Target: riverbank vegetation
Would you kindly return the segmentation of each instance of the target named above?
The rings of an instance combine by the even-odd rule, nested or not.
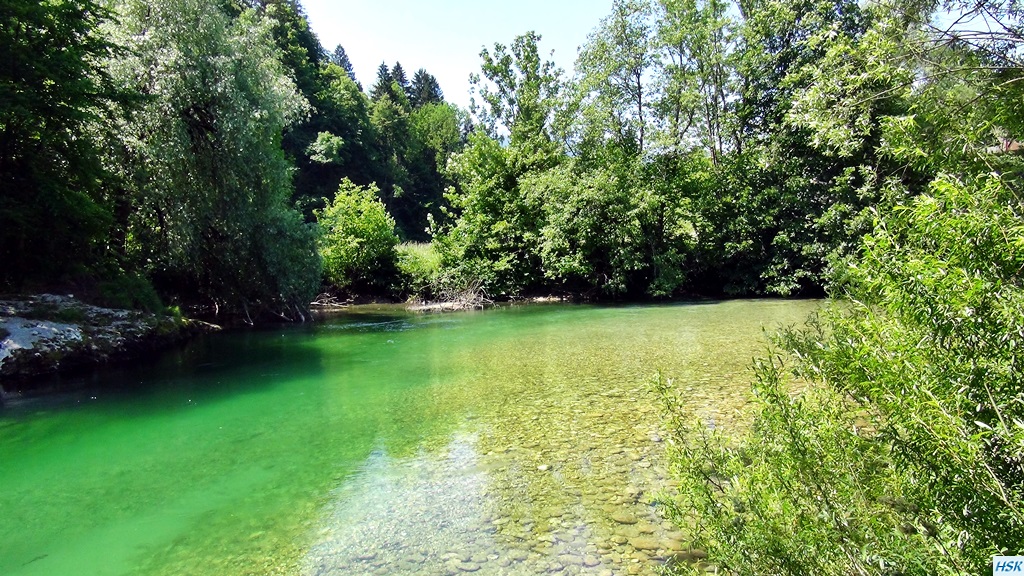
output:
[[[576,74],[570,75],[544,59],[543,39],[531,32],[484,50],[469,111],[451,105],[426,69],[409,75],[399,63],[381,65],[373,84],[357,82],[344,48],[323,49],[295,0],[207,3],[188,0],[83,2],[14,0],[5,6],[2,44],[16,63],[4,69],[3,150],[0,171],[7,200],[0,209],[1,289],[8,292],[65,291],[123,301],[154,301],[215,311],[300,318],[316,293],[364,291],[396,297],[459,293],[473,287],[490,299],[540,294],[639,299],[692,295],[821,294],[829,283],[830,256],[847,254],[869,221],[865,209],[883,203],[887,185],[926,182],[929,172],[877,154],[878,117],[908,109],[897,93],[856,106],[856,129],[840,150],[817,144],[809,97],[826,82],[807,71],[840,40],[808,43],[834,29],[845,39],[864,33],[867,20],[853,5],[784,3],[765,8],[679,2],[618,2],[580,50]],[[339,276],[330,228],[347,208],[332,210],[343,181],[374,192],[400,242],[430,242],[437,260],[429,279],[405,275],[397,253],[363,259]],[[866,93],[903,80],[887,79],[857,88]]]
[[[10,1],[0,7],[0,41],[9,62],[0,72],[0,173],[5,202],[0,205],[0,288],[4,292],[72,291],[91,300],[151,301],[154,294],[164,302],[259,317],[271,313],[299,320],[323,282],[335,282],[337,270],[323,266],[324,237],[315,214],[329,214],[342,179],[373,190],[392,216],[393,233],[412,240],[426,240],[427,214],[441,202],[443,160],[460,143],[463,113],[446,103],[434,77],[421,69],[408,81],[400,63],[383,67],[369,94],[353,79],[351,63],[340,45],[329,55],[313,34],[298,3],[288,0],[212,3],[189,0],[137,1]],[[381,273],[368,267],[361,276]]]
[[[991,569],[992,556],[1016,554],[1024,528],[1022,470],[1024,435],[1019,350],[1024,311],[1020,274],[1024,260],[1018,195],[996,176],[981,176],[969,182],[938,179],[927,193],[879,220],[844,286],[843,299],[807,330],[792,332],[780,340],[777,353],[759,364],[755,391],[760,401],[752,429],[741,440],[708,430],[704,423],[689,420],[683,403],[665,386],[679,434],[674,464],[684,483],[680,494],[666,503],[678,522],[699,522],[698,542],[716,563],[734,573],[979,574]]]
[[[1013,4],[947,4],[953,12],[936,25],[935,6],[897,2],[848,7],[859,28],[846,34],[827,27],[804,41],[825,51],[797,75],[811,82],[794,92],[787,121],[806,127],[809,144],[844,159],[855,153],[902,169],[880,180],[878,199],[866,213],[868,228],[845,259],[834,260],[833,306],[802,330],[791,330],[778,339],[771,357],[759,362],[754,390],[759,401],[752,427],[739,439],[693,418],[667,381],[661,387],[677,430],[674,464],[683,489],[663,502],[677,522],[696,527],[697,545],[707,550],[711,561],[729,572],[744,574],[976,574],[990,571],[993,556],[1018,554],[1023,530],[1024,421],[1019,350],[1024,322],[1021,276],[1024,267],[1020,157],[1014,151],[1022,117],[1019,13]],[[857,169],[882,174],[873,162]]]
[[[1011,2],[618,0],[580,49],[573,75],[544,59],[543,38],[530,32],[483,49],[470,110],[451,105],[426,69],[409,76],[399,63],[382,65],[367,88],[356,79],[344,48],[323,49],[295,0],[11,1],[0,6],[0,42],[9,58],[0,71],[0,261],[0,290],[15,292],[67,286],[90,296],[155,309],[164,303],[300,319],[317,291],[380,293],[399,297],[492,299],[556,293],[593,298],[644,299],[691,295],[832,295],[838,303],[806,330],[788,333],[758,369],[758,413],[745,438],[727,438],[690,419],[669,386],[663,387],[679,429],[675,462],[684,490],[665,504],[718,565],[734,573],[979,573],[993,554],[1019,552],[1024,446],[1020,369],[1022,245],[1019,138],[1023,129],[1020,7]]]

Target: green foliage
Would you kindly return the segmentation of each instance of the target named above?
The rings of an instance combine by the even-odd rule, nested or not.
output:
[[[1024,313],[1024,292],[1019,275],[1024,263],[1024,228],[1020,221],[1024,200],[1012,185],[1020,174],[1007,178],[983,177],[968,183],[945,177],[936,181],[927,193],[891,211],[865,240],[864,257],[850,272],[850,298],[876,304],[869,309],[857,309],[837,325],[829,341],[848,343],[842,347],[834,345],[813,364],[822,375],[860,403],[877,408],[882,417],[880,431],[892,446],[894,461],[914,479],[905,496],[926,511],[945,533],[951,562],[980,573],[994,553],[1013,553],[1024,535],[1022,464],[1024,437],[1019,339]]]
[[[740,21],[725,1],[618,1],[579,53],[579,78],[567,85],[553,65],[541,61],[534,33],[482,53],[482,75],[474,81],[479,98],[473,113],[493,142],[477,137],[449,166],[457,185],[449,196],[451,224],[441,225],[438,245],[447,268],[477,279],[496,296],[543,289],[607,295],[666,296],[688,291],[733,295],[822,293],[831,272],[829,257],[846,255],[864,231],[864,214],[896,172],[908,184],[917,174],[876,159],[884,121],[907,107],[895,94],[857,108],[857,129],[824,136],[825,123],[842,124],[841,113],[824,120],[823,111],[838,102],[858,102],[858,95],[900,82],[898,75],[878,81],[868,78],[842,84],[852,92],[840,99],[818,100],[819,95],[836,91],[824,84],[832,59],[851,73],[870,58],[844,58],[843,47],[866,42],[868,15],[853,2],[831,5],[793,0],[739,4]]]
[[[397,248],[397,264],[403,283],[403,292],[410,295],[428,298],[436,296],[441,268],[441,258],[439,254],[431,243],[417,243],[407,242],[400,244]]]
[[[669,516],[680,526],[697,526],[693,545],[707,551],[709,560],[723,570],[747,574],[824,574],[865,573],[920,573],[906,568],[919,562],[927,538],[903,535],[898,509],[905,506],[890,495],[899,494],[906,480],[891,468],[886,447],[858,428],[852,432],[851,413],[840,396],[814,389],[794,399],[780,379],[781,359],[758,364],[755,389],[759,402],[754,429],[737,442],[717,431],[710,422],[692,421],[668,385],[663,387],[674,415],[687,414],[687,420],[674,422],[678,429],[671,455],[673,474],[682,481],[678,495],[662,501]]]
[[[318,69],[328,56],[313,31],[298,0],[239,0],[241,5],[248,5],[262,16],[263,20],[269,24],[271,37],[278,50],[278,59],[289,72],[299,92],[307,98],[316,93],[319,86]]]
[[[477,281],[488,295],[499,296],[552,287],[581,294],[612,296],[671,296],[681,291],[687,281],[686,262],[694,257],[698,237],[690,197],[692,183],[681,178],[676,181],[666,180],[657,167],[622,160],[605,168],[587,168],[587,163],[556,156],[549,157],[550,166],[531,162],[544,156],[532,155],[520,145],[505,147],[482,133],[472,135],[469,147],[449,165],[456,174],[459,187],[448,195],[454,217],[453,224],[441,228],[434,238],[445,268],[464,281]]]
[[[473,83],[484,105],[474,104],[474,111],[482,127],[470,135],[466,148],[448,162],[448,172],[458,184],[445,195],[450,207],[444,212],[450,221],[435,232],[434,243],[455,284],[478,286],[488,296],[511,296],[540,286],[543,278],[539,248],[540,230],[543,224],[542,205],[521,184],[521,180],[559,165],[566,158],[551,135],[555,101],[560,89],[559,72],[551,62],[541,61],[537,44],[540,36],[530,33],[516,38],[510,48],[496,43],[493,53],[485,49],[482,53],[484,80],[477,76]],[[497,138],[498,123],[510,134],[508,146],[504,146]]]
[[[650,26],[653,9],[648,0],[614,0],[611,13],[589,37],[587,43],[580,51],[576,67],[582,76],[580,88],[590,123],[590,137],[595,137],[593,131],[600,130],[599,138],[612,138],[621,146],[640,154],[644,152],[653,116],[650,111],[650,91],[648,78],[656,60]]]
[[[341,184],[335,197],[324,210],[315,211],[321,231],[318,241],[319,252],[323,262],[323,273],[325,281],[337,288],[346,290],[379,289],[388,288],[394,276],[398,260],[396,249],[399,239],[395,232],[395,222],[379,199],[377,186],[361,187],[346,179]]]
[[[771,93],[775,117],[786,116],[782,132],[761,143],[764,150],[794,150],[794,136],[804,134],[815,149],[798,161],[771,160],[768,183],[787,183],[772,200],[814,215],[815,237],[799,239],[795,246],[831,248],[838,302],[802,331],[789,331],[777,341],[782,353],[758,364],[755,423],[741,438],[726,437],[692,419],[668,385],[662,385],[679,432],[673,461],[684,488],[665,504],[681,525],[696,526],[697,545],[707,548],[710,559],[728,572],[786,574],[976,574],[989,572],[993,554],[1015,554],[1024,533],[1024,417],[1019,354],[1024,307],[1020,270],[1024,267],[1020,157],[1005,153],[1006,138],[1020,129],[1020,68],[1015,58],[1021,42],[1017,13],[997,3],[963,6],[958,30],[944,31],[928,24],[932,5],[889,3],[836,9],[778,3],[757,26],[806,28],[802,49],[770,39],[766,60],[794,62],[783,86],[791,101]],[[966,29],[979,14],[1000,15],[999,31]],[[843,249],[866,216],[873,222],[854,250]],[[752,213],[772,213],[767,205]]]
[[[446,174],[448,160],[463,147],[464,141],[459,128],[464,114],[453,105],[441,102],[425,104],[413,110],[409,115],[403,156],[407,178],[401,198],[396,199],[393,211],[405,238],[421,240],[429,237],[428,227],[430,218],[441,216],[444,203],[444,192],[450,181]]]
[[[759,166],[751,154],[734,154],[724,158],[719,166],[713,166],[706,160],[690,157],[683,166],[688,166],[697,227],[701,239],[694,271],[700,292],[720,291],[732,295],[768,294],[787,295],[820,292],[829,272],[828,258],[848,252],[860,229],[858,216],[871,197],[862,190],[873,174],[867,170],[843,169],[841,165],[822,165],[816,179],[804,175],[808,157],[779,160],[775,166]]]
[[[737,119],[735,114],[741,85],[736,71],[739,57],[739,25],[729,14],[729,3],[722,0],[661,0],[652,43],[662,56],[660,75],[661,88],[653,108],[666,127],[657,139],[669,149],[686,150],[688,141],[696,141],[710,156],[716,166],[731,149],[742,150]]]
[[[232,309],[306,307],[316,289],[307,280],[317,275],[318,266],[309,230],[285,205],[291,194],[290,167],[280,145],[282,130],[308,109],[282,65],[271,35],[273,22],[250,10],[231,18],[213,4],[191,0],[168,0],[154,4],[127,0],[117,3],[118,21],[108,32],[131,50],[131,55],[107,62],[112,77],[149,95],[137,113],[117,125],[116,141],[112,142],[106,165],[120,177],[127,205],[123,250],[129,262],[146,272],[161,290],[189,301],[210,301]]]
[[[340,180],[345,176],[363,185],[381,178],[375,141],[376,134],[370,120],[371,103],[345,69],[334,64],[326,64],[320,68],[318,91],[311,100],[314,106],[310,121],[301,128],[307,144],[298,159],[299,170],[295,179],[295,198],[307,216],[311,216],[313,209],[319,207],[323,197],[334,193]]]
[[[377,72],[377,79],[370,91],[371,98],[375,101],[381,98],[386,97],[397,98],[397,93],[393,87],[394,80],[390,68],[383,61],[379,66]]]
[[[165,314],[174,320],[177,324],[181,324],[185,319],[181,309],[179,306],[169,306],[164,309]]]
[[[409,86],[408,79],[404,70],[400,63],[401,62],[396,62],[392,68],[390,73],[390,77],[398,86],[402,94],[405,94],[408,98],[408,92]]]
[[[612,295],[624,293],[629,287],[631,273],[639,267],[642,247],[632,244],[642,242],[641,224],[631,200],[635,197],[627,186],[621,186],[613,173],[595,172],[579,175],[569,166],[561,166],[529,177],[523,185],[536,204],[543,207],[543,225],[540,231],[540,246],[541,264],[545,275],[568,287],[583,291],[592,286]]]
[[[435,77],[427,72],[426,70],[421,68],[415,73],[410,87],[408,92],[410,102],[415,109],[430,104],[438,104],[444,101],[443,93]]]
[[[442,103],[428,103],[422,105],[412,113],[410,118],[412,134],[417,144],[423,148],[422,153],[427,153],[432,163],[428,162],[426,158],[421,161],[420,166],[433,166],[438,171],[444,171],[451,155],[459,151],[463,143],[460,131],[461,125],[460,110],[450,104]]]
[[[485,49],[481,52],[483,78],[477,75],[470,77],[474,90],[481,100],[478,104],[473,98],[471,110],[476,116],[480,125],[492,136],[497,136],[499,126],[508,133],[513,146],[524,146],[541,147],[551,140],[551,126],[562,88],[560,80],[562,70],[556,67],[553,62],[542,59],[538,45],[541,39],[540,35],[531,32],[514,38],[511,46],[495,44],[492,51]]]
[[[342,154],[345,144],[343,139],[328,132],[320,132],[314,142],[310,144],[307,151],[311,160],[324,164],[338,164],[342,162]]]
[[[970,184],[944,178],[933,185],[929,193],[882,216],[863,244],[863,256],[848,270],[847,299],[824,313],[824,322],[783,338],[794,380],[786,377],[784,356],[760,363],[755,391],[759,399],[754,427],[737,443],[730,442],[702,425],[682,422],[674,462],[684,488],[668,505],[678,522],[698,525],[697,539],[712,560],[730,572],[786,574],[829,573],[963,574],[987,572],[994,554],[1014,554],[1024,533],[1024,471],[1021,466],[1024,444],[1019,328],[1024,322],[1024,295],[1018,274],[1024,263],[1024,229],[1019,222],[1023,199],[999,178],[984,178]],[[686,411],[676,402],[672,409],[677,418]]]
[[[382,63],[375,83],[367,97],[355,79],[351,62],[340,45],[329,56],[322,49],[298,3],[293,0],[258,0],[263,12],[273,23],[273,36],[283,56],[283,63],[296,80],[298,91],[310,104],[309,115],[286,128],[282,142],[285,153],[297,163],[294,199],[309,220],[325,196],[332,196],[342,177],[362,185],[375,184],[380,188],[386,206],[396,219],[402,237],[425,240],[426,216],[440,203],[443,189],[448,183],[439,173],[437,159],[425,153],[411,125],[410,112],[430,102],[443,103],[443,97],[435,78],[421,69],[410,84],[400,62],[390,68]]]
[[[1006,174],[1017,170],[1015,155],[990,152],[1010,147],[1023,128],[1019,12],[1010,2],[951,3],[971,18],[998,19],[1001,32],[973,31],[968,35],[928,27],[931,4],[779,0],[618,0],[582,48],[572,82],[541,55],[539,35],[531,32],[482,52],[481,74],[473,77],[473,129],[467,113],[446,103],[436,79],[422,68],[409,81],[401,64],[381,65],[369,96],[356,84],[345,49],[323,50],[297,0],[38,2],[15,0],[0,7],[0,44],[9,56],[0,84],[0,179],[5,195],[0,208],[0,286],[9,289],[72,281],[121,283],[128,277],[152,284],[169,300],[246,309],[303,307],[320,280],[313,216],[337,187],[374,185],[402,240],[432,240],[442,268],[434,277],[455,286],[477,286],[495,297],[549,289],[618,297],[660,297],[695,291],[710,294],[821,294],[840,258],[849,255],[870,222],[870,205],[880,212],[920,192],[936,174]],[[360,272],[357,284],[383,290],[394,279],[374,281]]]
[[[448,213],[453,222],[439,230],[434,239],[443,263],[460,282],[480,282],[482,290],[490,296],[511,296],[538,286],[541,278],[538,244],[541,221],[541,206],[520,188],[519,179],[529,171],[529,167],[537,157],[517,146],[505,147],[482,132],[475,132],[470,138],[467,148],[451,160],[449,167],[459,183],[458,189],[452,187],[446,197],[451,207]]]
[[[449,156],[459,148],[463,141],[459,128],[459,110],[441,101],[421,101],[414,90],[415,85],[404,84],[404,72],[397,62],[392,70],[381,64],[378,81],[371,93],[370,130],[374,135],[375,158],[378,165],[378,172],[374,182],[380,188],[385,205],[396,220],[400,235],[405,239],[421,241],[427,239],[428,215],[439,216],[445,188],[451,183],[444,173],[444,166]],[[432,77],[422,69],[416,78]]]
[[[301,316],[321,284],[321,261],[316,247],[317,229],[316,224],[306,224],[299,212],[281,205],[270,207],[262,217],[260,224],[262,233],[252,238],[253,268],[266,274],[261,283],[250,281],[243,284],[249,290],[247,299],[251,302],[262,302],[266,299],[283,304],[292,309],[297,309]]]
[[[674,189],[652,186],[639,165],[616,173],[606,169],[579,173],[567,165],[531,176],[523,184],[538,205],[543,206],[543,225],[540,232],[541,263],[545,276],[574,291],[587,292],[593,289],[610,296],[672,296],[686,281],[684,262],[692,253],[697,236],[686,200]]]
[[[330,62],[335,65],[343,69],[347,74],[351,80],[356,81],[354,71],[354,67],[349,58],[344,48],[339,43],[330,56]]]
[[[99,159],[95,135],[89,131],[93,120],[108,118],[129,96],[115,88],[99,62],[115,53],[115,45],[96,30],[110,16],[102,3],[90,1],[61,1],[9,0],[0,5],[0,49],[5,63],[0,69],[0,177],[0,262],[0,287],[13,291],[35,284],[51,282],[86,273],[106,259],[105,241],[113,222],[112,209],[101,184],[108,178]]]
[[[96,304],[104,307],[122,309],[135,309],[150,312],[158,312],[164,308],[160,298],[153,286],[144,276],[137,274],[120,272],[115,274],[110,278],[99,283]]]

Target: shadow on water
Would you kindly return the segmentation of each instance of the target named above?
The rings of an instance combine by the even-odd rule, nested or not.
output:
[[[648,497],[666,482],[658,408],[646,384],[659,368],[693,389],[694,407],[726,421],[745,400],[744,367],[761,346],[761,326],[799,321],[815,304],[764,302],[655,306],[528,306],[464,314],[420,316],[385,310],[344,315],[313,325],[233,332],[204,338],[147,366],[97,375],[95,400],[16,407],[0,415],[0,573],[9,576],[56,574],[136,575],[191,574],[446,574],[471,570],[480,574],[625,573],[630,565],[645,574],[686,544],[651,508]]]
[[[32,397],[15,403],[0,414],[0,506],[0,574],[88,574],[225,572],[202,565],[218,562],[231,547],[256,559],[262,549],[276,561],[303,541],[303,520],[317,510],[316,498],[342,479],[379,444],[390,413],[379,408],[386,400],[365,398],[356,366],[368,347],[379,347],[383,334],[392,334],[395,317],[362,316],[357,320],[335,322],[330,326],[281,327],[213,335],[166,354],[155,362],[103,372],[83,379],[71,393]],[[357,331],[356,338],[328,335],[332,347],[315,344],[340,325]],[[334,374],[349,373],[348,378],[329,378],[324,374],[325,354]],[[249,541],[248,537],[262,532],[269,536]],[[159,542],[176,542],[168,549]],[[404,438],[388,438],[393,445]]]
[[[133,405],[135,409],[164,410],[168,404],[201,400],[210,401],[229,399],[232,395],[248,393],[298,373],[308,374],[321,363],[322,350],[314,345],[302,345],[311,340],[318,330],[336,330],[369,333],[398,331],[413,328],[405,314],[361,313],[333,317],[328,323],[295,325],[291,324],[272,325],[199,336],[184,345],[172,347],[160,353],[139,357],[135,361],[66,376],[56,376],[40,380],[31,390],[20,396],[12,396],[0,409],[0,417],[13,418],[39,411],[67,409],[99,401]],[[241,370],[246,378],[238,377]]]

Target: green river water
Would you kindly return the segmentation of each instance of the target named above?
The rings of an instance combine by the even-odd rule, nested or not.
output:
[[[0,576],[236,575],[461,574],[654,574],[663,562],[688,550],[685,536],[661,518],[651,497],[668,487],[660,409],[650,384],[659,371],[672,379],[698,416],[717,426],[730,426],[749,399],[749,361],[766,348],[762,329],[801,323],[819,303],[814,301],[733,301],[721,303],[617,307],[540,305],[441,315],[414,315],[397,308],[365,308],[312,325],[214,335],[140,366],[98,374],[75,393],[16,401],[0,410]]]

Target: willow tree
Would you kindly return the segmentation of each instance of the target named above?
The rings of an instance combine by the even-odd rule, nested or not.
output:
[[[167,293],[249,311],[252,307],[305,307],[317,285],[319,272],[312,231],[303,224],[300,215],[285,206],[291,192],[290,167],[281,148],[281,130],[304,115],[307,107],[281,63],[271,33],[271,23],[250,9],[233,18],[212,3],[199,0],[121,1],[114,4],[119,23],[108,28],[112,37],[130,51],[128,56],[108,61],[111,76],[147,97],[140,110],[118,126],[119,138],[111,148],[108,165],[121,176],[132,208],[126,222],[125,250]]]

